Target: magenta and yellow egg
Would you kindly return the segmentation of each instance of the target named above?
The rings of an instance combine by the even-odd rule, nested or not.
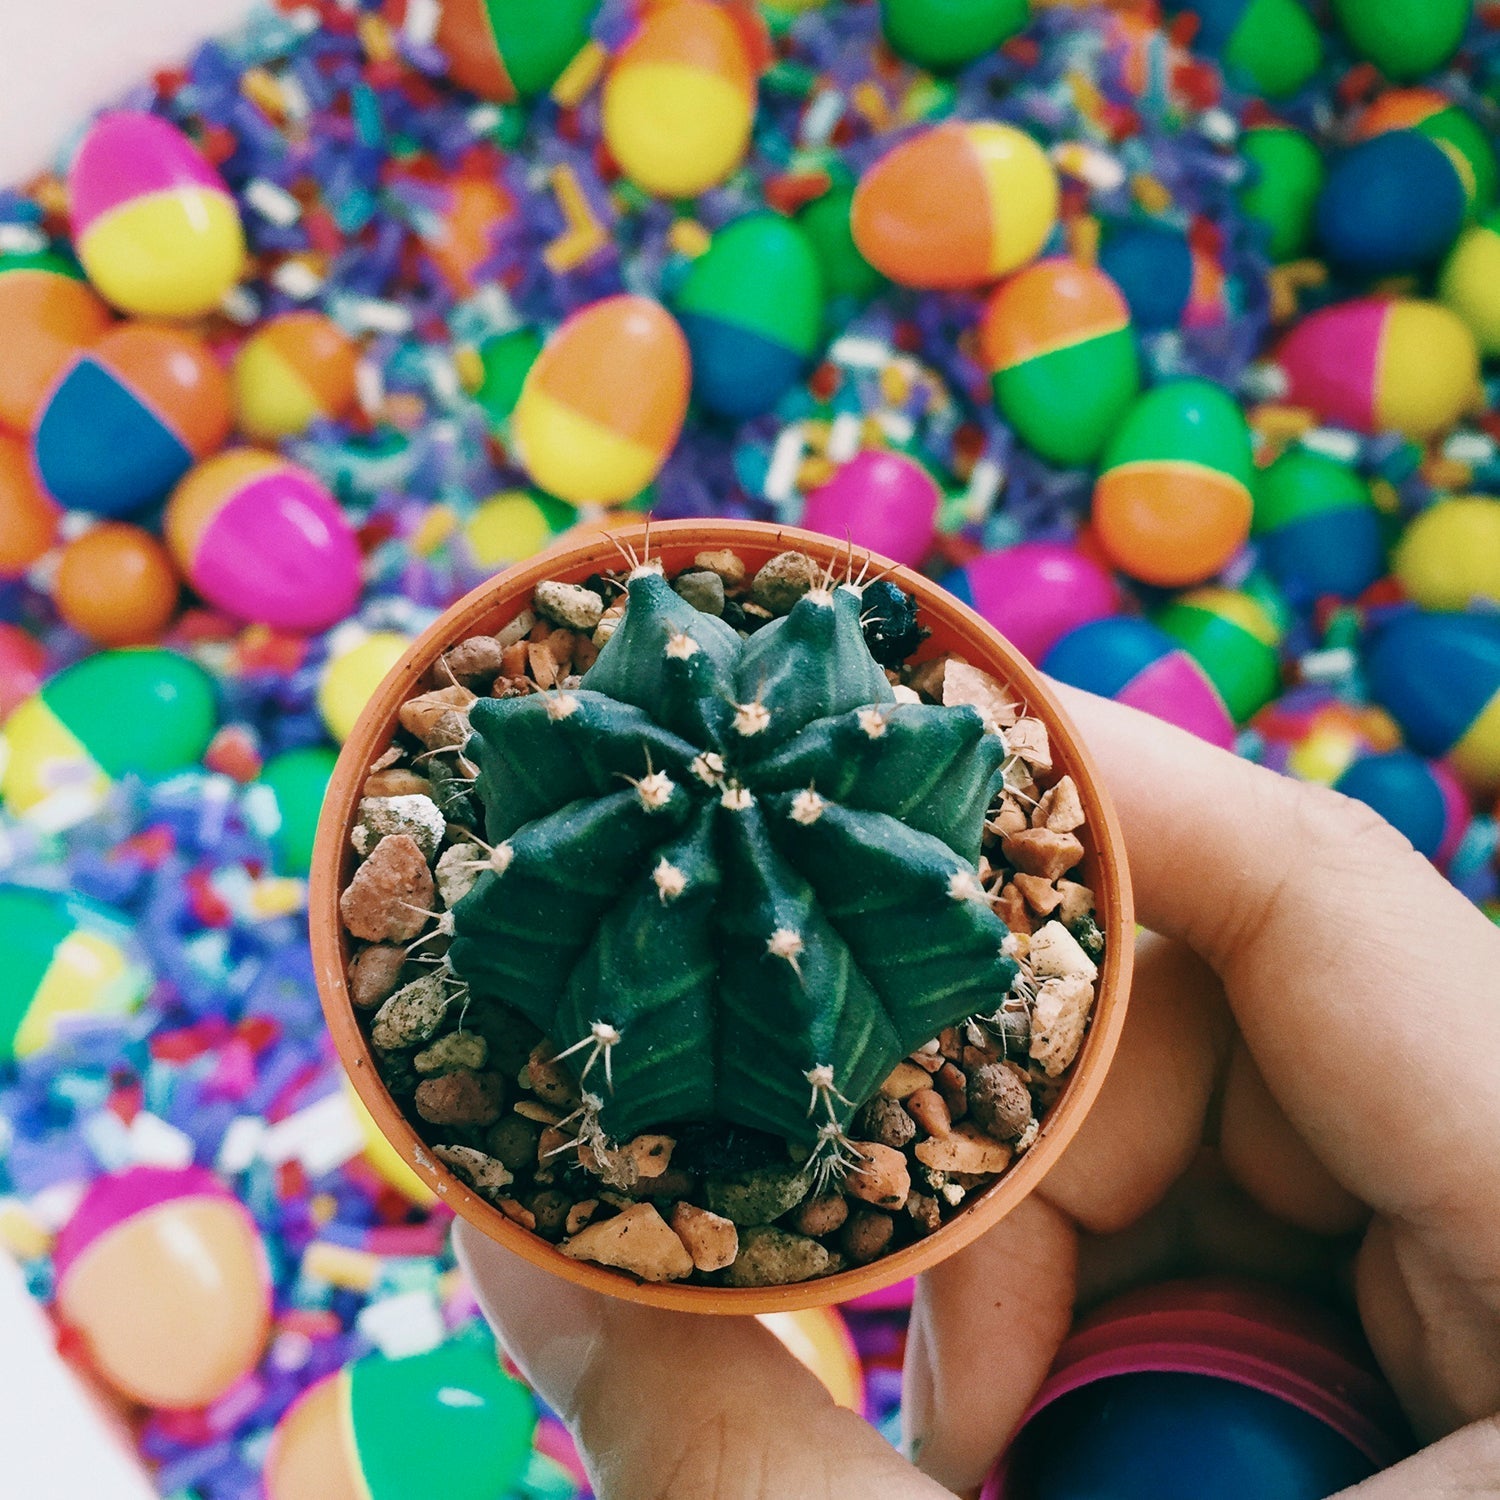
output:
[[[83,139],[68,172],[71,226],[78,254],[93,286],[113,305],[125,312],[147,317],[192,318],[213,311],[239,279],[245,265],[245,243],[236,201],[221,177],[186,136],[167,120],[143,112],[121,111],[101,115]]]
[[[1369,297],[1328,306],[1303,319],[1282,341],[1276,357],[1287,381],[1287,401],[1313,411],[1322,420],[1368,434],[1391,429],[1415,441],[1424,441],[1455,425],[1476,399],[1479,388],[1479,353],[1473,333],[1457,314],[1439,303],[1413,299]]]
[[[851,225],[857,249],[872,266],[893,280],[914,288],[951,289],[984,286],[1028,263],[1040,253],[1057,222],[1059,186],[1056,170],[1040,145],[1022,129],[988,120],[939,124],[901,143],[875,162],[861,177],[852,202]]]
[[[131,1401],[172,1411],[204,1407],[226,1393],[258,1364],[269,1334],[271,1305],[269,1268],[259,1233],[247,1209],[210,1172],[194,1167],[179,1169],[140,1166],[97,1179],[61,1232],[53,1252],[57,1317],[80,1339],[94,1368],[111,1387]]]
[[[291,631],[320,631],[350,615],[359,597],[361,556],[352,526],[330,493],[310,472],[274,454],[252,449],[231,449],[199,465],[174,489],[163,523],[172,554],[193,588],[208,602],[239,618]]]

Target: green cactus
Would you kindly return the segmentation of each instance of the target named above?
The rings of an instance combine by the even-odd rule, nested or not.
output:
[[[657,571],[637,567],[628,578],[628,610],[579,688],[475,703],[467,755],[475,762],[491,854],[470,893],[454,906],[450,964],[476,1000],[493,1000],[526,1014],[570,1061],[585,1088],[588,1123],[613,1140],[670,1123],[716,1119],[772,1132],[836,1163],[849,1119],[903,1056],[961,1018],[996,1008],[1017,970],[1003,947],[1008,931],[984,898],[976,873],[984,816],[1001,781],[1004,746],[972,708],[899,703],[863,640],[857,587],[819,588],[748,639],[680,599]]]

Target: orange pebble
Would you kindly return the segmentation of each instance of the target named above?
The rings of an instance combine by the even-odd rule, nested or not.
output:
[[[61,512],[39,485],[32,469],[26,445],[17,439],[0,434],[0,578],[18,578],[55,543]]]
[[[176,611],[180,583],[167,550],[157,538],[138,526],[109,521],[94,527],[64,547],[53,587],[53,600],[65,623],[103,645],[116,646],[143,644],[157,639]]]

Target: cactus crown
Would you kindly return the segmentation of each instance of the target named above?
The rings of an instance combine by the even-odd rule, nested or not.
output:
[[[964,1016],[993,1010],[1017,972],[1004,947],[1008,930],[987,902],[975,871],[985,813],[1000,784],[1004,745],[972,708],[899,703],[862,637],[858,586],[819,587],[748,639],[682,600],[649,565],[630,573],[626,614],[578,688],[475,703],[470,744],[492,852],[472,890],[455,906],[451,964],[474,994],[525,1013],[572,1062],[586,1093],[587,1124],[618,1140],[655,1125],[714,1119],[764,1130],[811,1150],[836,1170],[849,1119],[903,1056]]]

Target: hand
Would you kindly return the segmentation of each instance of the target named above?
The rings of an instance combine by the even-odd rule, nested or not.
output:
[[[1366,1334],[1423,1441],[1454,1435],[1351,1493],[1360,1500],[1500,1496],[1500,1021],[1500,934],[1374,813],[1338,795],[1284,780],[1125,708],[1060,688],[1117,803],[1144,925],[1128,1020],[1109,1078],[1083,1127],[1038,1191],[987,1235],[921,1278],[909,1339],[904,1408],[913,1468],[852,1414],[836,1409],[819,1384],[756,1322],[660,1312],[585,1292],[525,1264],[459,1224],[455,1240],[484,1308],[516,1362],[573,1429],[603,1500],[911,1500],[973,1490],[1018,1423],[1066,1336],[1077,1300],[1132,1280],[1265,1263],[1329,1288],[1349,1268]]]

